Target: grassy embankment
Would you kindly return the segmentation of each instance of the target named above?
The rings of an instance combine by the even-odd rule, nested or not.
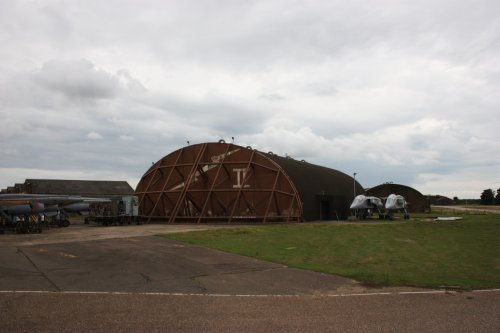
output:
[[[434,222],[424,215],[407,222],[340,224],[329,224],[270,225],[248,228],[225,229],[163,235],[168,238],[279,263],[293,267],[350,277],[371,285],[398,285],[428,287],[445,287],[471,289],[500,287],[500,215],[475,215],[467,214],[462,221]]]
[[[481,213],[485,214],[500,213],[500,205],[452,205],[450,206],[435,206],[432,208],[433,214],[439,213],[443,214],[452,214],[457,212],[462,214],[469,213],[476,214]]]
[[[461,207],[465,209],[472,208],[470,209],[487,210],[500,211],[500,205],[482,205],[476,204],[478,205],[462,205]]]

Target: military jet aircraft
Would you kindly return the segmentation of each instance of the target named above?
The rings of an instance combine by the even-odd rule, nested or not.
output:
[[[32,231],[41,232],[40,222],[44,221],[45,216],[52,218],[52,222],[60,226],[69,226],[70,223],[68,217],[69,213],[74,213],[84,214],[88,212],[90,208],[90,204],[94,202],[110,202],[109,198],[94,198],[78,196],[62,195],[25,194],[0,194],[0,216],[1,220],[0,227],[10,226],[15,228],[19,232],[23,233]]]
[[[383,218],[384,205],[381,199],[377,197],[372,196],[358,195],[354,199],[350,207],[350,209],[354,214],[357,218],[362,219],[366,218],[371,217],[374,212],[378,212],[379,216],[379,219]]]
[[[407,207],[407,203],[405,199],[402,195],[390,194],[387,198],[385,204],[385,208],[387,212],[386,215],[387,218],[392,220],[395,212],[403,212],[404,214],[404,219],[409,219],[410,217],[408,213]]]

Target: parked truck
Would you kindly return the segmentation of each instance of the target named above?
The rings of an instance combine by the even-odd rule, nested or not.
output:
[[[85,219],[86,224],[92,222],[104,225],[119,225],[135,223],[137,224],[141,224],[141,218],[139,214],[139,205],[137,196],[128,195],[126,196],[118,196],[110,198],[110,202],[97,202],[90,205],[89,215]]]

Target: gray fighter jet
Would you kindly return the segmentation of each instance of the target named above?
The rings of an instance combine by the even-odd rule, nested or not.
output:
[[[350,207],[350,209],[358,219],[363,219],[371,217],[373,213],[377,212],[379,215],[379,219],[383,218],[384,205],[381,199],[377,197],[372,196],[358,195],[354,199]]]
[[[409,219],[410,217],[408,213],[407,204],[405,198],[401,195],[394,194],[390,194],[387,198],[385,204],[385,208],[387,212],[386,215],[387,218],[392,220],[395,212],[403,212],[404,214],[404,219]]]
[[[23,194],[0,194],[0,231],[5,227],[11,227],[15,228],[17,232],[23,233],[30,232],[41,232],[41,222],[48,224],[45,220],[45,216],[52,218],[52,223],[61,226],[69,226],[69,213],[75,213],[84,214],[88,212],[90,208],[90,204],[96,202],[110,202],[109,198],[96,198],[66,195]]]

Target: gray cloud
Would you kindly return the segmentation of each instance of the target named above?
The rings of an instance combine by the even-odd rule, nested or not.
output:
[[[96,69],[92,63],[86,60],[72,61],[57,61],[53,60],[45,63],[40,70],[34,77],[35,81],[45,88],[49,89],[73,99],[98,99],[111,98],[115,96],[119,88],[118,79],[102,70]]]
[[[498,172],[500,161],[495,148],[499,139],[497,113],[500,103],[497,97],[500,89],[498,54],[500,50],[499,2],[491,0],[393,1],[234,1],[224,0],[205,2],[187,0],[175,2],[148,1],[24,2],[7,0],[0,3],[0,43],[7,46],[0,56],[0,114],[2,121],[0,152],[0,188],[36,175],[66,175],[73,177],[108,177],[118,175],[134,183],[153,161],[189,142],[215,141],[235,137],[237,143],[292,156],[339,169],[347,173],[357,172],[363,185],[372,186],[384,181],[407,183],[426,193],[477,197],[483,188],[500,187]]]

